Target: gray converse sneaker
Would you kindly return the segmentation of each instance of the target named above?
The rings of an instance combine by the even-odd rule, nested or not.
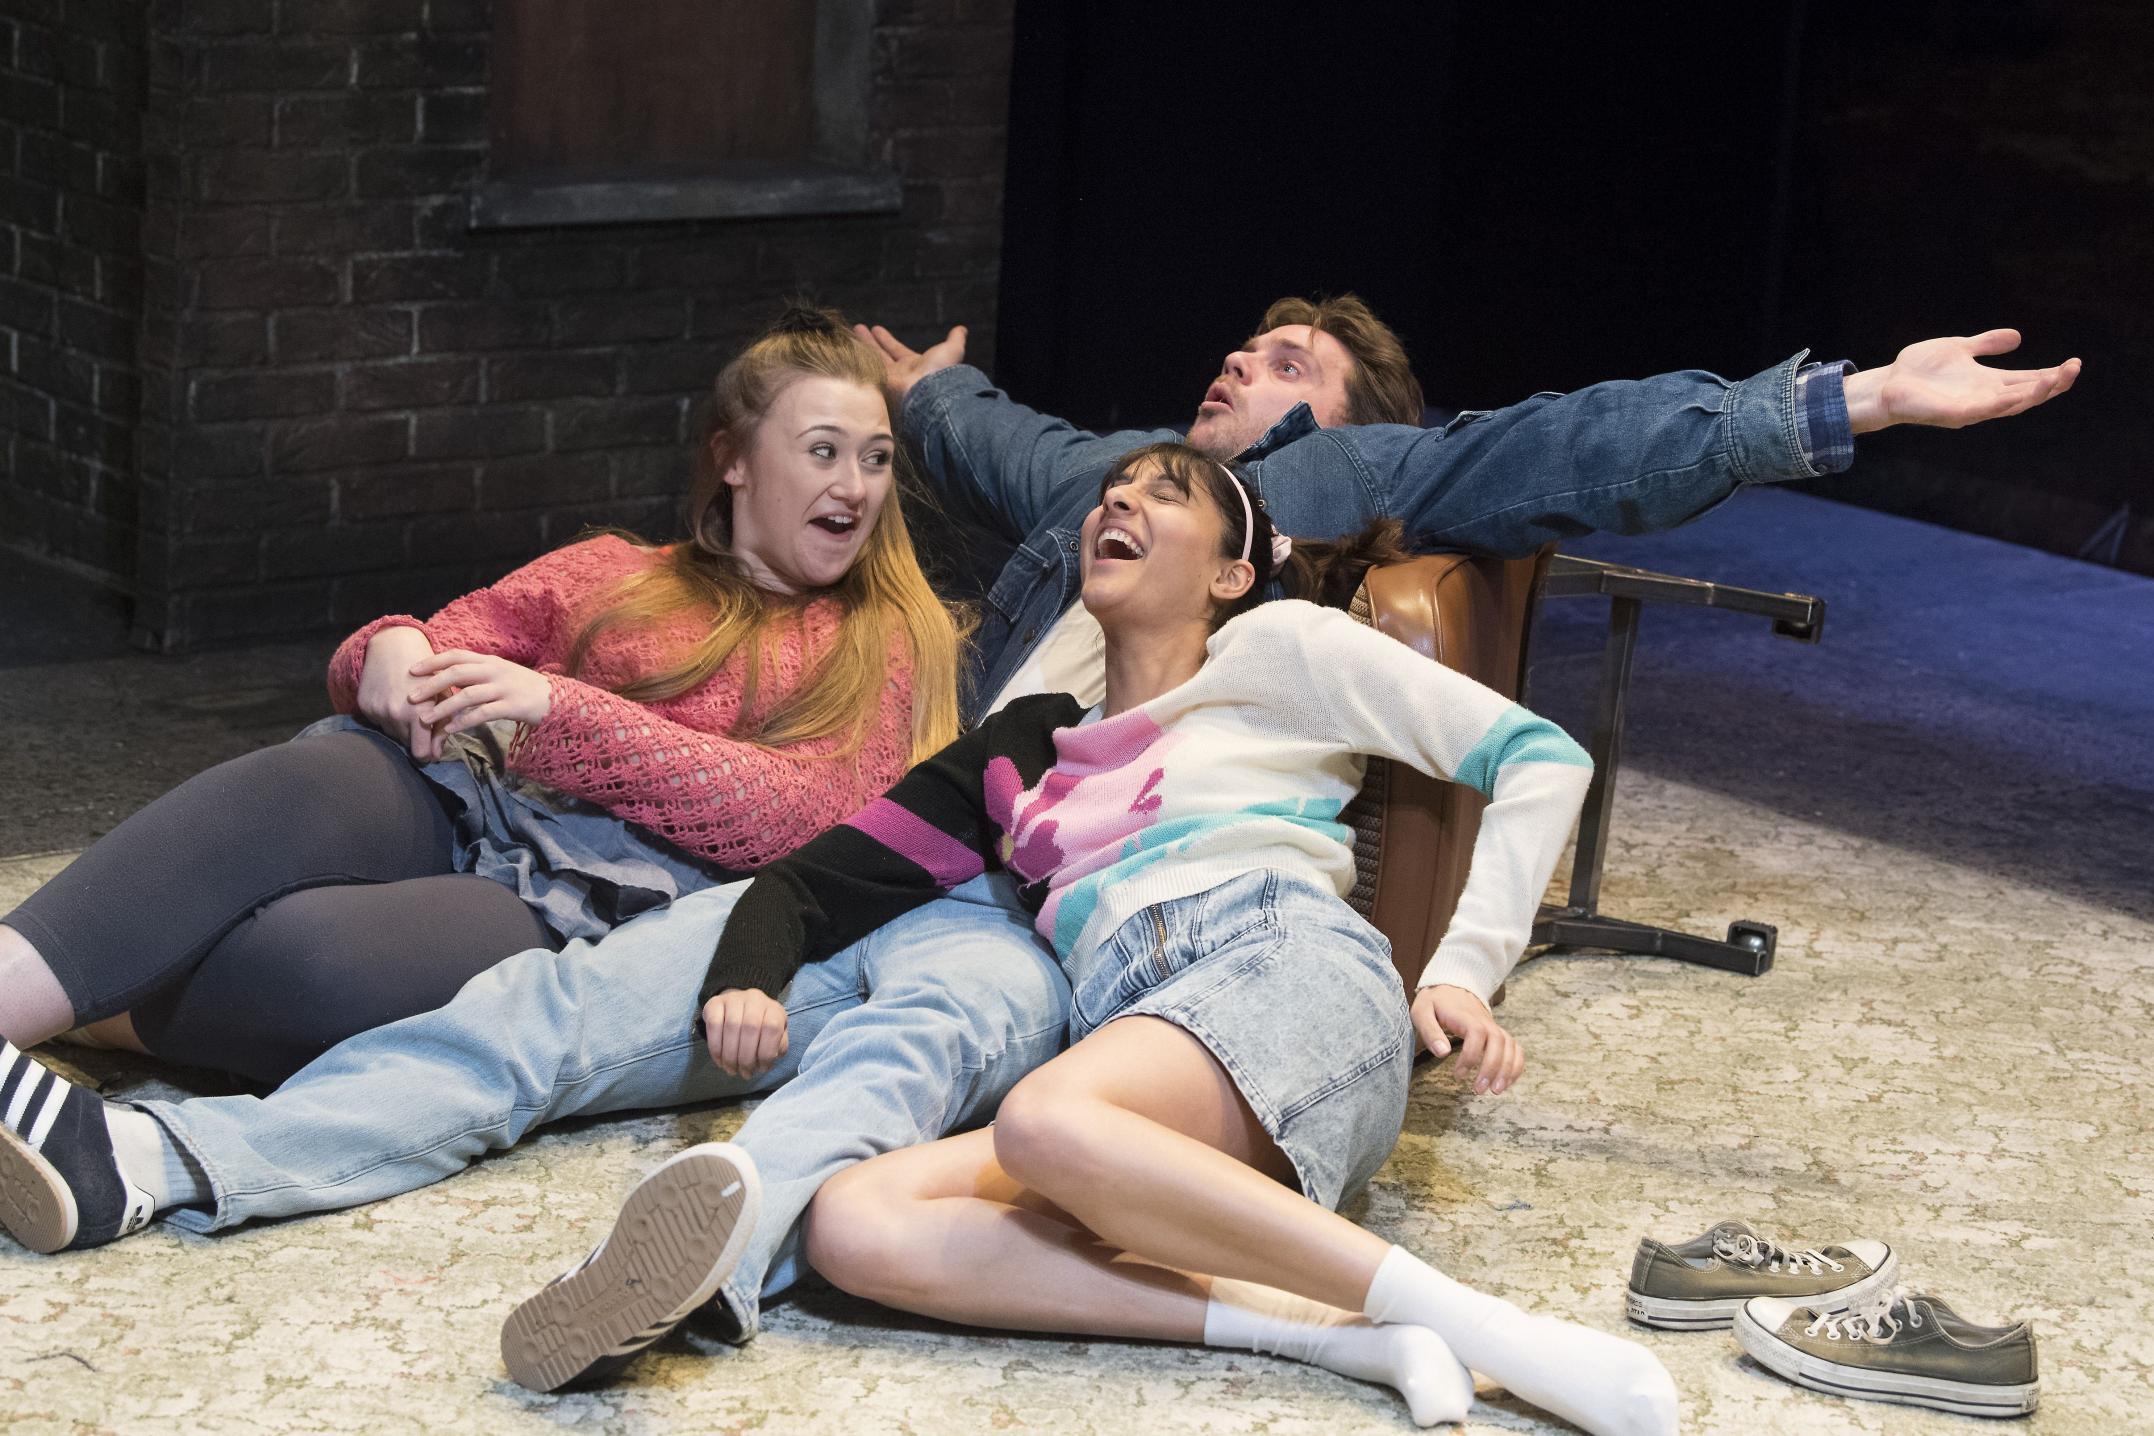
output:
[[[2036,1337],[2025,1321],[1990,1328],[1969,1322],[1932,1296],[1893,1290],[1853,1313],[1835,1315],[1773,1297],[1747,1301],[1733,1324],[1740,1346],[1762,1366],[1790,1382],[1831,1394],[1927,1407],[1963,1415],[2011,1418],[2033,1412],[2039,1400]]]
[[[1626,1295],[1626,1313],[1634,1323],[1683,1331],[1728,1327],[1747,1299],[1763,1296],[1795,1299],[1800,1303],[1837,1313],[1892,1288],[1898,1260],[1887,1243],[1859,1238],[1816,1248],[1791,1249],[1743,1222],[1729,1219],[1687,1242],[1671,1246],[1646,1237],[1638,1247]]]

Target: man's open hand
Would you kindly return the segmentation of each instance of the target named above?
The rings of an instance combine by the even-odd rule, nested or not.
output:
[[[1859,435],[1901,423],[1956,428],[2022,412],[2068,390],[2082,369],[2077,357],[2047,369],[2011,370],[1986,367],[1977,358],[2007,353],[2017,348],[2022,336],[2014,329],[1995,329],[1969,337],[1943,337],[1906,346],[1891,365],[1848,375],[1844,385],[1853,432]]]
[[[913,385],[927,375],[963,362],[967,335],[966,326],[954,326],[943,340],[924,351],[915,351],[906,346],[884,327],[857,324],[852,327],[856,335],[883,357],[887,382],[896,400],[901,404]]]

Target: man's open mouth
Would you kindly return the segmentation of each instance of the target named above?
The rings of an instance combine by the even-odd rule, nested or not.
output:
[[[858,525],[858,516],[847,514],[826,514],[810,519],[811,525],[835,536],[849,536]]]
[[[1095,542],[1095,558],[1109,560],[1140,560],[1146,555],[1142,544],[1126,531],[1119,528],[1109,527],[1101,530]]]
[[[1224,407],[1232,408],[1232,401],[1227,387],[1222,383],[1215,382],[1207,391],[1200,405],[1211,404],[1218,404]]]

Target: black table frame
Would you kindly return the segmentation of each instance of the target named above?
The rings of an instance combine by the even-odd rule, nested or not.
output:
[[[1599,911],[1600,887],[1608,849],[1616,774],[1619,768],[1626,703],[1641,611],[1648,602],[1712,608],[1767,617],[1775,634],[1811,644],[1821,640],[1825,605],[1816,597],[1741,588],[1559,554],[1552,558],[1542,593],[1543,598],[1606,596],[1611,603],[1595,729],[1590,749],[1596,770],[1583,808],[1567,904],[1541,906],[1530,940],[1552,948],[1601,950],[1615,955],[1658,956],[1757,977],[1771,968],[1778,932],[1771,924],[1747,920],[1733,922],[1724,941],[1609,916]]]

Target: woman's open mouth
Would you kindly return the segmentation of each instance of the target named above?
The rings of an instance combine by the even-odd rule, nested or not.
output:
[[[836,537],[850,537],[856,529],[859,521],[857,516],[846,514],[826,514],[810,519],[810,525]]]
[[[1142,544],[1125,530],[1115,527],[1102,528],[1095,541],[1094,553],[1095,559],[1124,561],[1141,560],[1146,552]]]

